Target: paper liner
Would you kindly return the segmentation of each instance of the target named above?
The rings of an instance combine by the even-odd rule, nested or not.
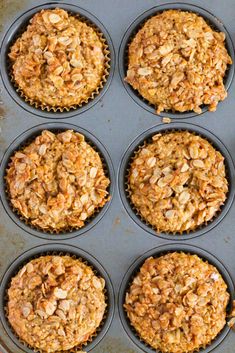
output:
[[[32,229],[33,229],[45,234],[57,235],[69,233],[82,229],[88,225],[92,220],[96,218],[96,217],[103,208],[107,202],[109,202],[111,198],[110,191],[110,185],[108,186],[107,191],[107,195],[109,195],[105,204],[101,207],[96,207],[92,215],[87,218],[84,222],[84,225],[81,227],[69,227],[58,230],[59,229],[43,229],[33,224],[32,224],[31,220],[23,216],[19,210],[14,207],[11,201],[11,197],[9,188],[6,180],[7,178],[8,167],[10,167],[11,159],[17,151],[20,151],[32,143],[35,139],[41,132],[28,139],[24,142],[15,150],[13,152],[9,157],[9,161],[6,168],[4,175],[4,182],[5,196],[7,201],[10,206],[13,213],[17,215],[19,219]],[[83,135],[87,143],[98,153],[101,160],[105,176],[111,181],[107,165],[105,160],[102,154],[98,149],[95,144],[84,135]],[[57,134],[66,130],[52,130]]]
[[[226,203],[228,196],[230,184],[228,169],[228,163],[223,154],[214,144],[211,140],[197,132],[186,130],[188,129],[170,129],[167,131],[157,131],[149,136],[146,136],[145,141],[141,144],[134,150],[130,156],[126,170],[124,178],[124,182],[126,195],[128,201],[132,209],[135,214],[145,225],[149,227],[156,232],[156,235],[163,233],[168,233],[166,234],[181,236],[191,234],[199,230],[204,229],[207,225],[212,223],[218,216],[222,212],[223,206]],[[157,134],[163,135],[176,132],[185,132],[185,131],[200,137],[206,140],[214,147],[216,151],[219,151],[224,158],[225,170],[226,175],[226,179],[228,183],[228,190],[226,194],[226,198],[223,204],[211,219],[193,229],[190,229],[186,231],[177,232],[165,231],[161,229],[157,228],[152,225],[142,216],[140,212],[133,203],[131,199],[131,195],[132,193],[129,184],[130,170],[130,166],[134,159],[136,154],[140,152],[146,145],[153,142],[152,137]]]
[[[13,65],[10,59],[7,56],[7,66],[10,80],[19,96],[27,103],[31,106],[37,109],[41,109],[43,111],[52,112],[56,113],[57,112],[61,113],[66,111],[67,113],[71,110],[75,110],[82,107],[89,102],[95,99],[103,88],[106,83],[110,73],[110,64],[111,60],[109,47],[106,39],[104,35],[98,27],[91,21],[87,18],[79,14],[75,14],[75,13],[68,11],[69,15],[75,17],[80,21],[85,23],[89,26],[95,31],[103,45],[103,53],[105,58],[104,63],[104,72],[98,87],[92,92],[90,96],[82,101],[78,104],[73,105],[64,107],[58,106],[52,106],[39,102],[40,101],[35,101],[31,98],[27,97],[22,89],[18,85],[15,80],[13,70]],[[14,40],[14,42],[22,35],[27,28],[29,21],[26,26],[18,30],[18,34]]]
[[[140,21],[132,32],[126,43],[125,48],[124,54],[125,82],[126,80],[126,76],[129,64],[129,47],[135,37],[139,31],[143,28],[147,21],[153,17],[162,13],[169,10],[168,8],[159,11],[157,9],[153,9],[153,13],[148,16],[144,19],[140,20]],[[172,9],[180,11],[195,13],[197,15],[203,18],[210,27],[216,32],[220,32],[219,28],[213,22],[208,19],[201,13],[190,9],[190,3],[188,9],[181,9],[173,7],[176,4],[172,4]],[[127,82],[132,88],[134,94],[146,104],[156,110],[157,107],[141,95],[137,89],[135,89]],[[164,109],[159,115],[170,113],[168,114],[177,114],[181,115],[189,113],[194,113],[192,110],[188,111],[181,112],[174,110],[168,110]],[[231,65],[227,65],[227,69],[223,79],[224,84],[226,87],[226,82],[228,73],[230,68],[233,64]],[[231,56],[231,53],[225,41],[225,46],[229,55]],[[202,111],[208,106],[204,104],[200,106]],[[201,115],[196,113],[194,115]],[[228,90],[225,86],[227,92]]]
[[[135,328],[131,322],[127,314],[127,311],[123,304],[123,308],[130,327],[133,335],[143,344],[154,353],[156,352],[156,349],[154,348],[149,344],[142,338],[140,336]],[[128,292],[130,288],[133,283],[133,281],[142,266],[144,262],[142,264],[138,266],[138,268],[134,270],[127,284],[125,294]],[[182,252],[188,255],[192,255],[194,253],[192,252],[181,250],[173,250],[175,249],[168,251],[164,251],[161,253],[156,255],[156,256],[152,255],[153,258],[158,258],[165,255],[175,252],[182,253]],[[213,342],[217,340],[218,336],[219,336],[226,325],[226,322],[224,326],[214,339],[211,340],[210,343],[206,344],[207,345],[202,345],[196,349],[191,351],[188,351],[188,353],[198,352],[210,346]],[[231,294],[229,290],[229,287],[221,272],[221,270],[214,265],[212,264],[218,271],[221,275],[227,286],[227,293],[228,291],[230,297],[229,299],[231,302]],[[200,254],[195,253],[199,258],[208,263],[211,264],[210,261],[205,258],[201,257]],[[226,319],[227,317],[228,319],[229,315],[227,312]],[[158,350],[157,352],[161,353],[162,352]],[[227,307],[231,304],[229,303],[228,303]],[[147,258],[144,260],[147,260],[148,256]]]
[[[40,253],[36,255],[30,257],[20,265],[17,269],[12,275],[9,281],[8,285],[4,294],[4,299],[5,303],[8,303],[8,291],[10,287],[12,278],[30,261],[34,259],[38,258],[42,256],[54,255],[59,256],[69,256],[73,258],[78,260],[84,264],[90,267],[95,275],[103,278],[99,273],[99,271],[94,268],[88,261],[79,256],[70,253],[66,251],[65,252],[59,251],[47,251],[44,253]],[[109,303],[106,286],[103,291],[104,293],[106,306],[104,314],[101,322],[99,326],[92,335],[91,334],[87,341],[78,346],[76,346],[68,350],[64,351],[60,351],[57,353],[73,353],[84,350],[86,346],[94,340],[94,338],[98,336],[104,325],[107,315]],[[45,351],[35,348],[34,348],[29,345],[18,336],[11,325],[8,319],[8,309],[6,304],[4,308],[6,318],[10,329],[12,333],[18,340],[22,344],[31,350],[36,353],[46,353]]]

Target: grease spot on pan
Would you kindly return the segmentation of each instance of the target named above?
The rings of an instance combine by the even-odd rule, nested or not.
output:
[[[224,242],[227,243],[229,243],[231,239],[231,238],[232,237],[228,236],[224,238]]]
[[[112,337],[107,337],[102,345],[101,343],[98,349],[96,349],[96,353],[138,353],[134,350],[129,348],[126,344],[122,342],[122,340]]]
[[[11,18],[17,14],[18,12],[24,8],[24,5],[28,2],[25,0],[0,0],[0,32],[2,31],[4,26],[5,22],[7,22],[9,18]]]
[[[121,221],[122,220],[118,217],[117,216],[114,220],[113,225],[113,227],[119,226]]]
[[[9,231],[3,224],[0,224],[0,234],[1,248],[5,250],[1,253],[0,265],[0,269],[4,267],[4,269],[9,262],[9,259],[14,258],[21,253],[24,248],[25,242],[20,235],[20,234],[13,232]]]
[[[2,151],[3,153],[7,146],[7,143],[4,137],[4,121],[6,120],[1,120],[4,118],[1,118],[1,114],[3,111],[5,115],[5,110],[4,108],[0,106],[0,154]]]

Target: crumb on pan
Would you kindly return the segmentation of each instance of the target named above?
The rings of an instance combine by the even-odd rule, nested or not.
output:
[[[175,252],[155,258],[151,257],[147,259],[133,279],[127,292],[124,306],[131,324],[137,332],[138,336],[153,348],[162,352],[181,353],[196,351],[207,346],[216,337],[226,324],[226,309],[229,299],[229,294],[227,291],[227,286],[218,270],[212,265],[201,259],[196,255]]]
[[[106,305],[104,291],[105,283],[104,279],[96,276],[91,268],[77,259],[67,256],[51,256],[47,255],[30,261],[12,278],[10,287],[8,291],[8,300],[7,304],[8,316],[8,320],[19,338],[33,348],[46,352],[66,351],[85,343],[93,336],[100,325],[104,315]]]
[[[232,311],[229,316],[230,320],[229,318],[228,325],[229,327],[235,330],[235,300],[233,300],[233,304]]]
[[[153,136],[151,142],[146,142],[135,154],[130,164],[130,168],[128,180],[128,194],[135,209],[142,218],[158,232],[181,233],[185,231],[195,230],[200,226],[204,225],[215,217],[226,200],[226,195],[228,191],[228,183],[226,176],[224,157],[205,139],[192,133],[185,131],[177,131],[168,133],[160,133]]]
[[[26,31],[19,37],[10,49],[9,57],[13,66],[13,74],[14,80],[23,92],[26,97],[32,100],[43,104],[47,106],[60,107],[70,107],[79,104],[88,100],[99,87],[104,75],[105,65],[105,58],[104,45],[95,30],[89,25],[73,16],[68,14],[65,10],[57,8],[44,10],[38,13],[31,19]]]
[[[85,140],[83,135],[70,130],[55,134],[45,129],[35,140],[26,147],[14,153],[8,168],[6,175],[6,180],[11,203],[18,212],[34,226],[47,231],[60,231],[83,227],[86,221],[96,212],[105,205],[109,199],[108,188],[110,182],[105,172],[100,156]]]
[[[167,117],[163,117],[162,120],[163,123],[168,123],[166,124],[171,123],[172,119],[171,121],[171,118]]]
[[[209,111],[215,111],[218,103],[226,98],[227,94],[223,80],[225,76],[228,65],[232,65],[232,60],[227,51],[225,45],[225,34],[221,32],[217,32],[210,27],[202,17],[190,12],[175,10],[168,10],[149,19],[137,33],[129,46],[128,67],[126,81],[132,85],[140,94],[144,98],[156,107],[158,113],[165,111],[181,112],[192,111],[197,113],[201,113],[203,105],[208,105]]]

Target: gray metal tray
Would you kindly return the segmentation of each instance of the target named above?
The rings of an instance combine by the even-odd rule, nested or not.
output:
[[[52,4],[45,1],[21,0],[0,0],[0,38],[7,44],[10,38],[9,28],[13,29],[23,21],[19,18],[27,11],[31,11],[34,7],[43,5],[67,7],[73,5],[80,7],[83,15],[91,18],[105,33],[111,50],[112,64],[110,78],[101,95],[83,109],[57,115],[30,108],[17,96],[4,75],[5,67],[2,49],[1,56],[1,72],[2,76],[0,96],[0,124],[1,128],[0,141],[0,159],[4,157],[0,172],[0,192],[2,200],[0,207],[0,277],[2,289],[10,269],[15,268],[14,261],[18,258],[17,263],[24,259],[26,250],[32,256],[37,251],[33,248],[44,245],[44,251],[58,250],[64,247],[64,251],[68,251],[69,246],[85,257],[105,275],[107,271],[112,283],[107,286],[111,296],[108,320],[100,337],[105,336],[102,340],[88,346],[87,350],[96,353],[129,353],[154,352],[149,348],[142,344],[131,330],[121,309],[124,291],[131,274],[146,256],[173,250],[183,250],[197,253],[216,265],[223,274],[234,299],[235,265],[235,229],[234,180],[235,141],[234,137],[235,127],[234,119],[235,93],[234,67],[227,73],[226,84],[229,89],[228,98],[220,103],[215,113],[209,113],[205,108],[202,115],[188,114],[170,114],[174,122],[164,127],[194,130],[210,139],[222,152],[226,156],[230,182],[230,194],[219,219],[195,233],[178,237],[167,234],[153,235],[151,228],[141,222],[133,213],[124,195],[124,167],[137,142],[141,142],[144,137],[162,128],[162,117],[154,114],[153,109],[144,102],[123,83],[123,57],[125,49],[125,43],[130,33],[143,18],[158,9],[151,10],[154,6],[165,5],[190,9],[189,3],[200,7],[197,12],[204,14],[215,27],[225,28],[229,34],[227,45],[234,58],[235,30],[235,0],[198,0],[180,1],[185,5],[168,5],[173,1],[137,0],[74,0],[58,1]],[[36,125],[49,123],[56,129],[62,129],[68,124],[76,125],[77,129],[87,134],[87,138],[93,142],[102,153],[107,163],[112,183],[112,202],[89,224],[81,231],[64,235],[50,235],[39,233],[20,222],[11,211],[4,196],[4,165],[7,154],[22,141],[22,137],[37,131]],[[235,353],[235,333],[225,328],[216,340],[204,352],[212,350],[216,353]],[[14,343],[9,332],[0,324],[0,352],[22,353],[27,350]],[[0,296],[0,315],[3,323],[3,296],[1,291]],[[113,316],[113,301],[115,301],[115,311]],[[137,23],[133,22],[140,16]]]

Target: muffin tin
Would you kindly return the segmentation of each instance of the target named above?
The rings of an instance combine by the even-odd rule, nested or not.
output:
[[[0,193],[2,204],[0,204],[0,232],[1,236],[0,277],[1,282],[0,293],[0,351],[15,353],[29,352],[27,347],[22,346],[10,329],[4,314],[5,293],[10,277],[25,260],[42,253],[55,251],[73,253],[84,258],[105,276],[110,302],[107,318],[96,338],[84,348],[87,352],[102,353],[129,353],[154,352],[134,335],[122,308],[124,292],[133,273],[146,257],[170,251],[185,251],[198,254],[216,266],[222,274],[234,299],[235,264],[234,257],[235,239],[233,235],[235,226],[234,215],[235,210],[234,199],[234,170],[235,142],[234,105],[235,97],[234,64],[228,71],[225,81],[226,86],[229,90],[227,99],[219,104],[216,112],[210,114],[204,106],[203,114],[188,113],[180,114],[163,113],[159,116],[154,113],[154,109],[145,102],[123,81],[126,65],[126,46],[130,38],[145,19],[160,11],[171,8],[179,8],[197,12],[207,19],[214,27],[228,33],[226,45],[234,60],[235,22],[235,4],[233,0],[214,0],[213,4],[204,0],[194,0],[193,5],[186,3],[170,3],[166,0],[162,0],[157,8],[154,0],[109,1],[103,0],[96,2],[89,0],[84,1],[70,0],[53,2],[39,1],[36,7],[34,0],[13,0],[1,11],[3,30],[1,34],[2,44],[0,56],[2,84],[0,114],[5,118],[1,120],[0,151],[1,162],[0,175]],[[129,159],[137,146],[157,131],[170,129],[194,131],[209,140],[225,157],[230,190],[226,202],[219,215],[211,223],[195,232],[181,236],[165,234],[156,235],[150,227],[142,222],[134,213],[125,192],[125,177]],[[4,180],[5,168],[14,150],[45,128],[59,131],[71,128],[84,134],[101,154],[111,180],[110,193],[113,199],[82,229],[71,233],[54,235],[41,232],[26,225],[12,210],[6,197]],[[18,95],[9,80],[7,68],[6,51],[14,35],[34,13],[42,8],[52,8],[58,6],[73,12],[78,12],[96,25],[104,34],[110,49],[111,62],[109,78],[100,94],[92,101],[78,109],[60,113],[52,113],[31,107]],[[234,353],[235,334],[226,326],[216,340],[202,352]],[[162,116],[178,120],[169,124],[162,124]],[[115,60],[118,64],[115,68]]]

